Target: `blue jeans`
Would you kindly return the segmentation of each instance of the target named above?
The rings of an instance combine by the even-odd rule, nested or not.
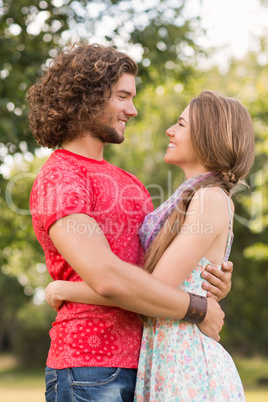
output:
[[[133,369],[98,367],[79,367],[63,369],[54,369],[47,367],[45,373],[46,390],[45,394],[47,402],[133,402],[137,370]]]

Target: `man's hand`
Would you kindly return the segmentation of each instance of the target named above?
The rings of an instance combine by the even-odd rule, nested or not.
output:
[[[206,335],[212,338],[219,343],[220,339],[220,338],[219,334],[223,327],[225,314],[224,313],[221,309],[220,305],[212,297],[207,300],[207,313],[205,318],[203,322],[199,324],[198,325],[199,329]]]
[[[58,288],[58,284],[62,281],[56,281],[49,283],[45,290],[45,293],[46,299],[49,305],[57,312],[58,312],[61,307],[63,303],[63,300],[60,300],[57,290]]]
[[[226,297],[229,292],[231,288],[231,282],[233,267],[233,263],[229,261],[222,262],[221,269],[217,267],[212,265],[207,265],[205,269],[202,273],[201,276],[209,282],[202,283],[202,288],[207,291],[207,297],[214,297],[218,301]]]

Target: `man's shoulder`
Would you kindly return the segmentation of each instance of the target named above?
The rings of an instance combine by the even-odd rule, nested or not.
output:
[[[68,190],[69,191],[77,189],[86,187],[85,185],[89,180],[89,175],[87,170],[73,162],[68,158],[63,157],[58,155],[55,151],[45,163],[37,175],[32,189],[32,193],[39,192],[37,193],[44,192],[47,194],[53,192],[53,191],[60,192]]]
[[[130,181],[132,181],[142,187],[144,187],[144,185],[138,177],[131,173],[117,166],[109,164],[111,165],[109,166],[113,166],[113,168],[117,170],[119,173],[121,175],[129,178]]]
[[[74,176],[89,176],[90,172],[94,172],[100,168],[97,166],[87,158],[78,157],[79,155],[75,156],[75,154],[69,155],[65,153],[55,150],[51,155],[40,170],[39,175],[60,175],[58,176],[64,175],[64,177],[68,177],[69,175]]]

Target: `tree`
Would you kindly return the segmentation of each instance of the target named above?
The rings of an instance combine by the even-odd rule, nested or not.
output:
[[[183,17],[184,0],[177,1],[179,5],[175,7],[171,0],[159,0],[153,5],[141,5],[137,8],[137,2],[122,0],[77,1],[65,0],[54,0],[50,2],[35,0],[2,0],[2,12],[0,16],[1,45],[0,52],[0,110],[1,114],[0,129],[0,140],[3,150],[2,154],[20,152],[20,141],[25,141],[31,152],[37,147],[28,127],[26,96],[27,91],[51,59],[65,46],[68,41],[96,41],[99,29],[107,27],[106,20],[113,27],[107,31],[106,37],[100,35],[100,42],[123,48],[131,54],[137,52],[136,57],[140,58],[140,78],[144,86],[147,81],[163,81],[173,70],[176,75],[186,78],[191,71],[191,67],[186,62],[197,49],[194,40],[194,32],[193,25],[195,21],[187,20]],[[3,148],[3,144],[7,147],[7,151]]]

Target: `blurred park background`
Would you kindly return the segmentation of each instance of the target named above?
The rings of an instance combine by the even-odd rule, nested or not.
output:
[[[132,56],[139,64],[135,105],[139,112],[139,116],[128,123],[124,143],[107,147],[105,156],[109,161],[138,176],[150,191],[156,208],[174,191],[183,178],[178,169],[164,164],[163,159],[168,141],[164,131],[173,124],[191,99],[205,89],[216,90],[241,101],[251,113],[256,135],[256,161],[247,181],[250,187],[241,189],[235,197],[236,211],[234,223],[235,240],[230,258],[234,264],[232,291],[222,303],[226,316],[221,342],[234,357],[246,389],[248,401],[268,401],[268,156],[268,25],[256,23],[256,30],[248,32],[248,37],[238,28],[245,17],[244,8],[248,5],[249,21],[255,18],[254,10],[259,10],[259,16],[268,16],[268,2],[259,0],[215,2],[223,19],[214,20],[209,8],[209,0],[97,0],[93,1],[73,0],[0,0],[0,181],[0,401],[43,401],[43,373],[49,342],[48,332],[55,317],[55,312],[47,306],[44,297],[44,289],[50,280],[46,268],[43,252],[33,233],[28,202],[33,180],[49,154],[48,150],[38,148],[28,128],[26,94],[28,89],[51,61],[70,42],[100,43],[114,46]],[[222,22],[221,41],[217,43],[213,30]],[[227,38],[237,44],[234,52],[225,46],[223,38]]]

